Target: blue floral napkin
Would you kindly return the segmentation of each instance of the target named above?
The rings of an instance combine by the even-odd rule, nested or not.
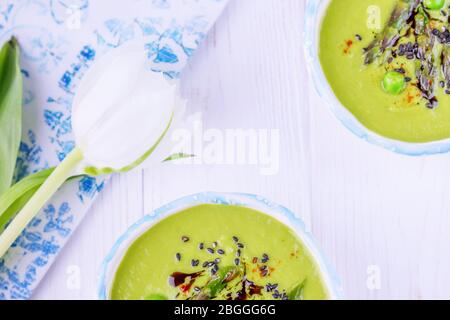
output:
[[[227,0],[7,0],[0,0],[0,45],[13,36],[18,38],[22,50],[21,63],[24,80],[24,130],[17,167],[16,181],[29,174],[58,164],[74,146],[71,130],[71,103],[80,81],[91,65],[106,52],[132,39],[144,36],[149,59],[155,71],[164,71],[168,77],[177,78],[188,60],[223,9]],[[0,262],[0,299],[28,299],[105,184],[105,180],[86,177],[66,184],[61,189],[29,225]]]

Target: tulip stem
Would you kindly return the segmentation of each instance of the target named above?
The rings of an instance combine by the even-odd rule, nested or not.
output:
[[[0,236],[0,258],[2,257],[21,233],[42,208],[46,203],[71,175],[76,167],[83,159],[83,155],[80,149],[76,148],[66,156],[66,157],[47,179],[33,196],[26,204]]]

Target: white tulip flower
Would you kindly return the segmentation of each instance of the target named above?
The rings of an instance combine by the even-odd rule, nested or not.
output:
[[[176,112],[182,105],[177,86],[164,78],[163,74],[151,71],[143,42],[133,42],[114,49],[96,62],[84,77],[75,97],[72,109],[72,126],[75,137],[76,147],[66,157],[18,214],[0,236],[0,256],[1,258],[21,232],[57,190],[68,178],[76,173],[85,173],[91,175],[106,174],[114,172],[131,170],[144,161],[166,136]]]

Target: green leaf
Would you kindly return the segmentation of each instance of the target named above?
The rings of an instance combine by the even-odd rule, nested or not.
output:
[[[0,233],[2,232],[9,221],[17,214],[36,192],[39,188],[46,180],[55,169],[56,168],[50,168],[30,175],[21,180],[10,188],[0,196]],[[70,180],[79,176],[75,176],[68,179]]]
[[[2,257],[20,234],[32,220],[39,211],[58,189],[69,179],[70,179],[73,171],[82,160],[83,156],[79,148],[74,148],[65,158],[44,181],[42,184],[20,210],[0,235],[0,257]],[[25,193],[17,192],[11,195],[20,196]],[[9,210],[7,214],[12,214]]]
[[[206,287],[204,292],[211,298],[209,299],[216,297],[218,293],[222,291],[226,286],[226,283],[222,283],[224,282],[219,278],[215,278],[217,279],[212,280]]]
[[[171,155],[162,161],[165,162],[166,162],[178,160],[182,159],[195,157],[195,155],[191,154],[180,153],[176,153],[172,155]]]
[[[235,278],[240,274],[240,269],[234,266],[227,266],[229,267],[224,267],[220,269],[216,277],[211,280],[205,288],[204,292],[211,298],[216,297],[227,285],[231,281]]]
[[[0,218],[0,234],[6,228],[7,224],[25,205],[28,202],[38,189],[38,187],[31,189],[22,194],[18,196],[12,204],[6,210],[1,213]]]
[[[0,51],[0,195],[4,192],[11,186],[17,157],[21,138],[22,122],[22,76],[19,64],[19,47],[16,40],[13,38],[5,44]]]
[[[288,293],[288,299],[291,300],[303,300],[303,296],[304,288],[306,283],[306,279],[303,281]]]

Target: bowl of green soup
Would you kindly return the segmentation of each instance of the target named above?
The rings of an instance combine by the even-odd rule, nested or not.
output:
[[[118,239],[104,261],[100,275],[99,298],[117,300],[303,300],[338,299],[341,295],[340,284],[334,272],[326,262],[311,236],[306,230],[302,221],[287,209],[259,196],[244,194],[223,194],[208,192],[185,197],[156,210],[133,225]]]
[[[305,49],[308,69],[317,91],[339,120],[356,135],[370,142],[396,152],[409,155],[422,155],[448,152],[450,148],[450,33],[449,28],[450,0],[309,0],[306,5],[305,18]]]

